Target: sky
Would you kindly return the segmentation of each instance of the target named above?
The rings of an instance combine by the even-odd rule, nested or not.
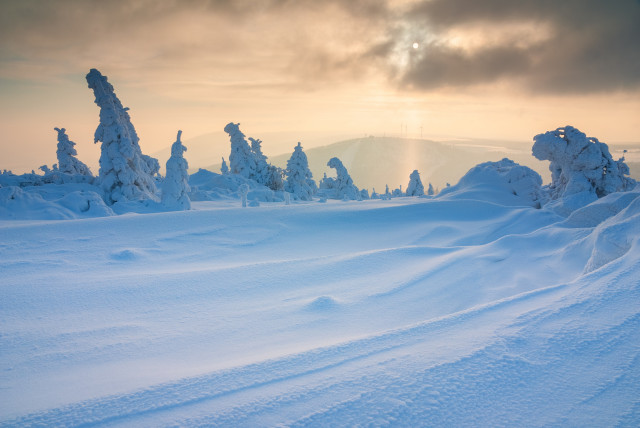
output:
[[[238,121],[246,135],[264,139],[263,150],[268,156],[291,151],[298,140],[306,147],[319,143],[318,134],[344,138],[368,135],[483,138],[531,142],[534,135],[569,124],[606,143],[640,142],[640,1],[634,0],[192,0],[3,0],[0,5],[0,168],[23,172],[56,162],[56,127],[64,127],[77,148],[78,157],[97,171],[99,147],[92,142],[99,112],[84,76],[94,67],[109,79],[124,106],[128,107],[144,153],[153,153],[170,146],[180,128],[184,140],[215,132],[212,144],[225,144],[224,124]]]

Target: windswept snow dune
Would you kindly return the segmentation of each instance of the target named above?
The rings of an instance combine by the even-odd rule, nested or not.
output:
[[[546,210],[472,198],[474,193],[457,192],[451,197],[292,204],[264,203],[258,208],[240,208],[237,201],[195,202],[193,211],[54,221],[0,221],[0,426],[72,426],[90,424],[109,426],[507,426],[638,426],[640,414],[640,191],[612,194],[564,218]]]

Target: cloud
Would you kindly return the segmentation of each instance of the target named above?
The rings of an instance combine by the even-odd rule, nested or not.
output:
[[[432,0],[415,3],[404,16],[412,32],[430,32],[431,43],[426,44],[420,55],[398,72],[400,85],[413,88],[430,89],[441,87],[464,87],[507,80],[517,82],[532,92],[567,94],[636,89],[640,88],[640,50],[637,46],[640,36],[640,3],[636,0],[565,0],[561,2],[548,0],[485,0],[481,2],[473,0]],[[490,37],[487,43],[477,43],[472,47],[456,44],[456,40],[474,42],[468,33],[468,28],[484,30]],[[483,31],[476,31],[473,37],[483,40]],[[494,37],[502,31],[503,37]]]
[[[24,0],[0,3],[0,78],[44,80],[97,67],[122,82],[137,81],[156,87],[193,81],[221,87],[236,87],[243,82],[273,82],[275,92],[286,86],[290,91],[308,91],[375,78],[393,87],[421,91],[435,91],[445,88],[462,91],[470,87],[507,82],[535,93],[574,94],[640,89],[640,51],[636,46],[640,36],[640,2],[636,0],[482,0],[326,0],[113,0],[55,1]],[[411,46],[417,40],[421,47],[415,51]]]

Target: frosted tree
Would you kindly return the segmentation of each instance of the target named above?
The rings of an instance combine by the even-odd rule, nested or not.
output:
[[[157,191],[153,177],[159,170],[158,160],[142,154],[139,144],[139,139],[128,114],[128,108],[124,108],[114,92],[113,87],[97,69],[92,69],[86,76],[89,87],[94,90],[95,102],[100,108],[100,123],[95,132],[95,142],[102,142],[101,148],[99,182],[108,205],[120,201],[127,200],[156,199]]]
[[[222,175],[226,175],[229,174],[229,168],[223,156],[222,158],[221,173]]]
[[[284,170],[273,165],[268,165],[267,174],[267,180],[265,184],[266,186],[275,191],[282,190],[284,189]]]
[[[252,179],[261,184],[266,185],[269,179],[269,165],[267,161],[267,158],[262,152],[261,146],[262,142],[260,139],[256,139],[249,137],[250,145],[255,165],[255,169]]]
[[[315,182],[312,178],[312,174],[308,166],[308,162],[307,157],[303,150],[299,141],[287,163],[286,174],[285,190],[291,193],[295,200],[296,199],[307,201],[311,200],[317,189]]]
[[[239,128],[239,123],[235,124],[231,122],[225,126],[224,131],[230,136],[231,144],[231,152],[229,158],[229,166],[231,174],[238,174],[246,178],[251,178],[255,177],[256,165],[252,150],[246,140],[244,135]]]
[[[534,156],[540,160],[549,160],[552,181],[549,187],[551,199],[557,199],[574,194],[585,192],[594,193],[598,198],[614,192],[629,190],[635,186],[635,181],[628,177],[629,170],[623,159],[614,161],[605,143],[600,142],[595,138],[590,138],[577,129],[571,126],[567,126],[535,136],[532,151]]]
[[[345,199],[354,200],[358,199],[359,191],[357,187],[353,183],[353,181],[347,170],[342,163],[337,157],[333,157],[328,161],[327,166],[336,169],[337,176],[333,184],[336,192],[335,197],[338,199]]]
[[[424,187],[421,181],[420,176],[418,170],[414,170],[410,175],[410,178],[406,193],[407,196],[420,196],[424,195]]]
[[[58,159],[59,171],[66,174],[87,176],[90,177],[92,176],[91,172],[85,164],[76,158],[77,152],[75,148],[75,143],[68,138],[65,128],[53,128],[58,133],[57,140],[58,141],[56,154]]]
[[[429,183],[427,193],[428,196],[434,196],[435,192],[433,187],[431,183]]]
[[[166,164],[166,175],[162,187],[162,204],[171,209],[183,210],[187,210],[191,209],[191,202],[188,193],[190,189],[188,182],[189,177],[188,172],[188,163],[182,154],[188,149],[181,143],[181,135],[182,131],[178,131],[177,138],[171,148],[171,155]]]

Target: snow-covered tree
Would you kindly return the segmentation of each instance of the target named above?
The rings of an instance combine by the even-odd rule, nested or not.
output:
[[[414,170],[410,175],[410,179],[409,183],[407,187],[406,196],[420,196],[424,195],[424,187],[421,181],[420,176],[418,170]]]
[[[250,145],[254,160],[255,166],[255,170],[251,178],[257,182],[261,184],[266,185],[269,177],[269,165],[267,161],[267,158],[262,152],[261,146],[262,142],[260,139],[256,139],[249,137]]]
[[[191,208],[191,202],[188,194],[190,190],[188,182],[189,177],[188,172],[188,163],[182,154],[188,149],[181,143],[181,135],[182,131],[178,131],[177,138],[171,148],[171,155],[166,164],[166,175],[162,187],[162,204],[171,209],[188,210]]]
[[[627,177],[629,170],[623,159],[614,161],[606,144],[599,141],[595,138],[590,138],[577,129],[571,126],[567,126],[535,136],[532,151],[534,156],[540,160],[549,160],[552,181],[549,187],[551,200],[583,192],[592,193],[599,197],[619,191],[631,190],[635,185],[635,180]]]
[[[224,131],[230,136],[231,144],[231,152],[229,158],[229,166],[231,174],[238,174],[246,178],[255,178],[256,165],[252,150],[246,140],[244,135],[239,128],[239,123],[236,124],[231,122],[225,126]]]
[[[268,165],[267,174],[267,179],[265,185],[272,190],[277,191],[284,189],[284,170],[273,165]]]
[[[303,150],[299,141],[287,163],[286,174],[285,190],[291,193],[295,200],[296,199],[307,201],[311,200],[317,189],[315,182],[312,178],[312,174],[308,166],[308,162],[307,157]]]
[[[327,166],[335,169],[337,174],[334,184],[335,196],[338,199],[348,198],[350,200],[354,200],[358,199],[359,191],[357,187],[353,183],[353,181],[347,170],[342,163],[337,157],[333,157],[328,161]]]
[[[436,192],[435,192],[433,187],[431,183],[429,183],[428,186],[427,195],[430,196],[434,196]]]
[[[113,87],[97,69],[92,69],[86,76],[89,87],[94,90],[95,102],[100,108],[100,123],[95,132],[95,142],[102,142],[101,148],[99,182],[105,197],[105,201],[109,204],[124,200],[156,199],[157,190],[153,176],[160,170],[158,160],[142,154],[139,144],[139,139],[128,114],[128,108],[124,108],[114,92]]]
[[[222,175],[226,175],[229,174],[229,167],[228,167],[226,162],[223,156],[222,158],[221,173]]]
[[[77,175],[81,175],[91,177],[92,175],[90,169],[82,162],[76,158],[77,152],[75,148],[75,143],[69,139],[65,131],[65,128],[56,128],[53,129],[58,132],[57,141],[58,141],[56,154],[58,159],[59,171],[66,174]]]

